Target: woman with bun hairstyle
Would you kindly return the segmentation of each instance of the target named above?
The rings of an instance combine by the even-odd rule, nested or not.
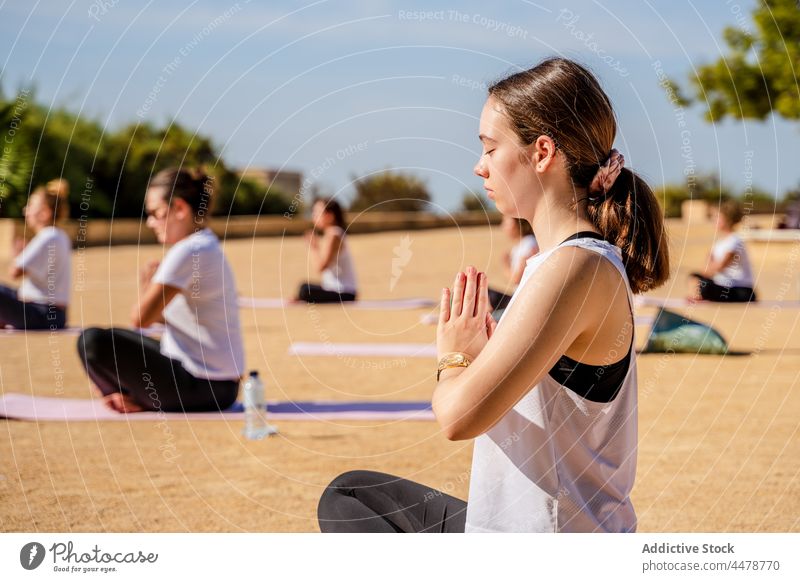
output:
[[[320,303],[335,303],[356,301],[357,287],[354,263],[346,236],[346,227],[343,209],[335,199],[316,198],[312,205],[312,214],[313,228],[306,236],[311,260],[316,270],[320,272],[321,284],[306,282],[301,284],[295,302]]]
[[[471,267],[457,274],[452,288],[443,289],[437,335],[439,362],[432,406],[443,435],[450,440],[475,440],[467,502],[405,478],[369,471],[350,471],[335,478],[322,495],[317,512],[321,531],[421,532],[635,532],[636,517],[630,497],[637,469],[637,384],[632,295],[660,286],[669,276],[669,264],[662,212],[649,186],[625,165],[624,157],[613,148],[617,127],[611,103],[594,76],[584,67],[567,59],[551,58],[528,70],[518,72],[492,85],[481,115],[479,137],[484,149],[474,169],[502,214],[527,220],[536,234],[541,252],[528,261],[523,277],[498,324],[491,319],[486,275]]]
[[[71,242],[67,234],[56,225],[69,214],[69,184],[62,179],[55,179],[35,189],[31,194],[23,210],[26,226],[36,234],[27,245],[21,246],[8,274],[14,279],[22,279],[18,289],[0,285],[0,326],[31,330],[60,329],[66,327],[67,309],[71,287]]]
[[[708,258],[706,269],[702,272],[694,272],[690,274],[689,293],[688,300],[692,302],[703,300],[715,302],[747,302],[756,301],[753,272],[745,244],[741,238],[735,231],[736,226],[742,220],[743,214],[741,207],[736,200],[726,200],[721,202],[715,213],[715,224],[717,231],[717,239]]]
[[[213,179],[199,171],[192,172],[178,168],[168,168],[156,174],[149,183],[145,199],[148,226],[154,231],[160,243],[171,246],[161,263],[151,262],[142,269],[140,277],[140,297],[131,314],[132,329],[87,328],[78,339],[79,355],[90,379],[95,385],[109,407],[120,412],[135,412],[143,410],[174,411],[218,411],[230,407],[236,399],[241,376],[244,370],[244,357],[234,276],[217,237],[207,226],[213,191]],[[163,321],[164,331],[160,341],[145,336],[140,329]]]

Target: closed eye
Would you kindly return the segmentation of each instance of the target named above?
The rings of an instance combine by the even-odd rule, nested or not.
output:
[[[484,151],[484,155],[488,155],[492,153],[497,148],[494,148],[485,152]]]

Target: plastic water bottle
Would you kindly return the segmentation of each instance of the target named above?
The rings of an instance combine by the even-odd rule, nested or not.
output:
[[[245,437],[250,440],[260,440],[267,436],[277,433],[277,429],[269,425],[266,421],[265,415],[266,411],[264,393],[264,388],[257,371],[254,370],[250,372],[248,377],[244,384],[244,392],[245,426],[242,432]]]

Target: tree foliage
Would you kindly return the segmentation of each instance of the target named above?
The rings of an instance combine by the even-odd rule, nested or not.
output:
[[[789,120],[800,119],[800,87],[797,76],[800,72],[800,11],[797,0],[760,0],[752,15],[753,27],[743,21],[737,26],[726,28],[723,33],[728,53],[712,63],[700,65],[690,79],[690,97],[674,81],[669,84],[684,105],[696,102],[705,103],[707,109],[705,114],[708,121],[715,122],[727,116],[737,119],[764,119],[773,112]]]
[[[243,180],[221,160],[210,138],[196,134],[175,121],[159,128],[147,122],[131,124],[114,131],[105,131],[102,123],[75,114],[63,108],[50,109],[36,102],[33,90],[22,89],[12,98],[0,98],[0,217],[19,217],[30,191],[36,186],[57,177],[63,177],[70,184],[70,215],[92,217],[138,217],[142,215],[145,190],[151,176],[162,169],[172,166],[195,167],[201,165],[215,177],[217,185],[215,207],[218,214],[234,214],[283,213],[289,209],[291,197],[275,188],[268,189],[251,180]]]
[[[356,194],[349,209],[354,212],[365,211],[424,211],[431,199],[426,184],[414,175],[388,170],[382,172],[359,178],[352,177]]]

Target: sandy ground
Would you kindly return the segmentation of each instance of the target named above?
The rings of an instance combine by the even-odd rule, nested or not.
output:
[[[280,436],[259,443],[242,440],[240,424],[221,422],[115,422],[37,423],[0,420],[0,531],[317,531],[316,504],[323,487],[338,473],[355,468],[378,470],[417,480],[466,499],[472,442],[450,442],[440,436],[434,422],[278,422]],[[639,357],[640,445],[637,482],[633,494],[641,531],[800,531],[800,383],[800,310],[794,308],[696,307],[691,316],[714,325],[746,356],[643,355]],[[348,310],[337,306],[242,311],[248,367],[261,369],[270,399],[429,399],[434,386],[433,360],[397,358],[288,357],[285,352],[292,341],[424,342],[433,340],[435,328],[418,324],[426,309],[388,312]],[[489,227],[351,236],[363,298],[436,297],[458,269],[472,263],[489,272],[490,283],[503,281],[499,256],[509,248],[499,231]],[[76,285],[70,316],[70,325],[128,325],[128,314],[137,294],[137,266],[162,254],[159,246],[78,250],[74,264]],[[0,391],[84,398],[91,394],[75,352],[75,337],[46,335],[1,337]],[[301,239],[232,240],[225,245],[243,295],[272,296],[292,294],[298,282],[309,277]],[[791,244],[750,244],[761,298],[800,299],[800,248]],[[711,227],[671,223],[674,279],[656,295],[684,296],[686,273],[702,265],[713,238]],[[393,282],[392,263],[395,247],[407,249],[410,259]],[[647,328],[636,329],[641,347]]]

